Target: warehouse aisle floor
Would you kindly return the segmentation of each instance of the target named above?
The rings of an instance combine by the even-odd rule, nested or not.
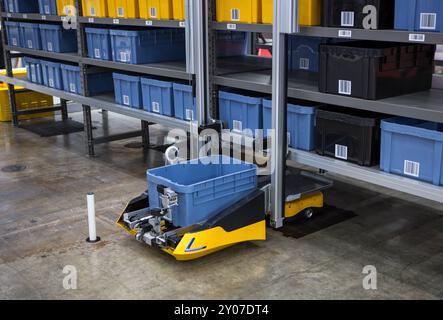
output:
[[[91,299],[114,298],[149,299],[155,298],[200,299],[391,299],[443,299],[443,206],[406,195],[391,198],[394,192],[378,188],[366,189],[340,181],[326,195],[328,205],[353,213],[355,217],[297,239],[284,232],[269,230],[269,241],[242,244],[197,261],[184,263],[177,262],[167,255],[139,243],[119,230],[113,223],[128,200],[137,195],[146,188],[145,169],[163,163],[161,154],[152,150],[145,158],[140,150],[123,147],[130,141],[117,142],[97,147],[97,158],[84,157],[83,137],[81,133],[63,137],[42,138],[21,129],[15,129],[9,124],[0,124],[0,299]],[[102,239],[100,243],[92,245],[85,242],[87,235],[85,196],[90,190],[97,194],[98,232]],[[102,113],[93,111],[95,134],[110,130],[115,134],[140,127],[137,121],[112,114],[108,118],[109,127],[102,125]],[[376,266],[378,273],[378,290],[363,290],[363,268],[368,265]],[[64,266],[74,266],[78,273],[78,286],[76,290],[67,290],[63,288]],[[2,168],[11,165],[26,165],[25,171],[14,173],[1,172]],[[74,120],[82,120],[82,113],[73,114]]]

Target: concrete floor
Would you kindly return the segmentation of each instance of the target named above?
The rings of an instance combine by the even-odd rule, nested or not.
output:
[[[97,147],[97,158],[84,157],[82,133],[62,137],[42,138],[24,130],[14,128],[9,124],[0,124],[0,168],[8,165],[21,164],[26,166],[26,170],[18,173],[0,173],[0,299],[153,299],[435,299],[443,299],[443,209],[441,205],[379,188],[363,189],[364,184],[351,185],[340,180],[326,195],[328,204],[354,212],[356,217],[298,239],[286,237],[280,232],[269,229],[267,241],[239,245],[197,261],[184,263],[177,262],[167,255],[137,242],[119,230],[114,223],[127,201],[145,189],[145,169],[162,163],[162,154],[151,151],[145,158],[139,149],[128,149],[123,146],[129,141],[117,142]],[[87,235],[85,196],[90,190],[97,194],[98,232],[102,239],[100,243],[92,245],[85,242]],[[114,134],[139,128],[137,121],[109,114],[109,128],[102,125],[102,115],[97,111],[93,111],[95,135],[111,128]],[[362,285],[363,277],[362,271],[365,265],[374,265],[378,272],[378,290],[365,290]],[[74,266],[79,274],[77,290],[67,290],[63,288],[64,270],[66,265]],[[71,115],[80,121],[81,113]]]

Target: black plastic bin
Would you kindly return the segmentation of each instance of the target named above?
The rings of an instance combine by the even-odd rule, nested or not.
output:
[[[369,12],[365,12],[365,7],[372,6],[376,8],[377,19],[376,24],[376,29],[393,29],[394,25],[395,7],[395,0],[323,0],[322,19],[322,25],[325,27],[350,28],[363,28],[363,22],[366,16],[367,17]]]
[[[350,96],[364,99],[375,100],[431,89],[434,70],[435,45],[415,44],[403,44],[384,42],[362,41],[333,44],[321,44],[320,49],[320,61],[319,88],[320,92]]]
[[[319,155],[331,157],[358,164],[361,166],[374,166],[380,163],[380,143],[381,139],[380,126],[381,120],[388,117],[386,115],[363,111],[332,106],[328,106],[317,111],[315,134],[316,151]]]

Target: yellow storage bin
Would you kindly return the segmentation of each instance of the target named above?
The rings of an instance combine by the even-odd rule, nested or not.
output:
[[[169,20],[173,19],[173,11],[172,0],[139,0],[140,18],[147,19],[154,19]]]
[[[82,0],[83,16],[94,17],[108,17],[107,2],[106,0]]]
[[[75,4],[75,0],[57,0],[57,11],[59,16],[75,16],[76,14]]]
[[[27,74],[27,72],[26,68],[15,68],[17,69],[13,69],[13,76],[19,78],[26,78]],[[0,88],[8,88],[8,84],[6,83],[0,83]],[[3,70],[0,70],[0,74],[4,76],[8,75],[7,74],[7,72],[4,68]],[[17,86],[16,88],[18,88]]]
[[[184,20],[186,19],[185,4],[185,0],[173,0],[173,19],[176,20]]]
[[[16,91],[16,100],[18,111],[40,108],[49,107],[53,105],[53,97],[43,94],[22,89]],[[7,122],[12,121],[12,115],[8,95],[8,88],[0,88],[0,122]],[[46,113],[36,114],[19,116],[19,120],[25,120],[37,118],[50,117],[54,117],[54,112],[48,112]]]
[[[299,0],[299,24],[305,26],[311,26],[320,25],[321,21],[321,0]],[[262,23],[267,24],[273,24],[273,0],[262,0]]]
[[[108,11],[109,17],[116,18],[139,18],[139,1],[137,0],[107,0],[108,6]]]
[[[216,18],[218,22],[251,23],[261,23],[261,7],[262,3],[261,0],[216,0]]]

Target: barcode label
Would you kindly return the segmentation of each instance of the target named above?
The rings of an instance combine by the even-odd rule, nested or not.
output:
[[[352,38],[352,31],[350,30],[339,30],[338,33],[338,37],[345,38]]]
[[[230,30],[236,30],[237,29],[237,25],[235,24],[227,24],[227,29]]]
[[[308,58],[300,58],[299,67],[302,70],[309,70],[310,66],[310,59]]]
[[[160,104],[157,102],[152,102],[152,112],[159,113],[160,113]]]
[[[120,53],[120,61],[123,62],[130,62],[130,52],[124,52],[124,51]]]
[[[347,12],[343,11],[345,12],[341,12],[341,26],[349,27],[353,27],[354,25],[354,19],[355,15],[354,12]]]
[[[90,10],[90,15],[94,17],[96,16],[96,11],[95,7],[91,7]]]
[[[420,18],[420,29],[433,30],[437,29],[436,28],[437,14],[435,13],[421,13]]]
[[[88,22],[90,23],[94,23],[95,19],[93,18],[88,18]]]
[[[348,160],[348,146],[338,145],[339,144],[335,145],[335,157],[339,159]]]
[[[54,80],[55,79],[50,78],[48,82],[49,83],[49,87],[55,88],[53,87],[55,87]]]
[[[69,88],[70,86],[70,92],[75,93],[76,93],[76,85],[74,83],[70,83]]]
[[[237,120],[233,120],[233,131],[242,132],[243,130],[242,122]]]
[[[352,83],[351,81],[343,80],[339,80],[338,89],[338,93],[340,94],[347,95],[351,95],[352,93]]]
[[[147,25],[145,26],[152,26],[153,24],[153,22],[149,20],[147,20],[145,24]]]
[[[157,11],[155,7],[151,7],[150,10],[150,15],[152,18],[156,18],[157,16]]]
[[[130,104],[130,97],[127,95],[123,95],[123,104],[129,106]]]
[[[191,109],[186,109],[186,114],[185,118],[186,120],[190,120],[190,121],[194,120],[193,110]]]
[[[23,19],[27,19],[28,17],[28,15],[27,14],[23,14],[22,18],[23,16]]]
[[[45,5],[44,8],[44,13],[48,15],[51,13],[50,10],[50,6],[49,5]]]
[[[27,42],[28,48],[33,49],[33,44],[32,40],[27,40]]]
[[[118,17],[124,17],[124,8],[122,7],[118,7],[117,9],[117,13]]]
[[[120,24],[120,20],[118,19],[113,19],[113,24]]]
[[[186,27],[186,23],[184,21],[180,21],[182,22],[179,22],[179,27],[183,28]]]
[[[416,42],[424,42],[426,40],[426,36],[423,34],[409,34],[409,41]]]
[[[46,15],[42,15],[41,18],[41,20],[47,20],[47,19]]]
[[[233,8],[235,9],[231,9],[231,20],[234,21],[240,21],[240,9]]]
[[[17,38],[13,38],[12,40],[12,44],[13,46],[17,46],[18,44]]]
[[[420,163],[407,160],[404,163],[404,174],[410,176],[412,176],[418,178],[420,174]]]
[[[48,42],[47,45],[47,47],[48,51],[52,52],[53,50],[53,46],[52,42]]]
[[[99,48],[95,48],[94,51],[94,56],[95,58],[100,59],[101,57],[101,52]]]

